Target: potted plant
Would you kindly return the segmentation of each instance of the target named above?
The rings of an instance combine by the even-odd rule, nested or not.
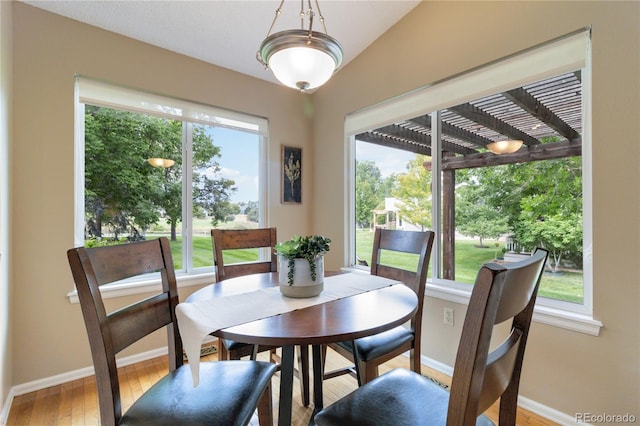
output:
[[[310,297],[318,295],[323,289],[324,267],[324,256],[329,250],[330,238],[318,235],[304,237],[296,236],[289,240],[275,245],[274,249],[280,260],[279,275],[280,290],[284,295],[292,297]]]

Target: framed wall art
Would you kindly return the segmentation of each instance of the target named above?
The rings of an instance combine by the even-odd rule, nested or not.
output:
[[[282,145],[282,164],[281,177],[282,185],[281,190],[282,198],[281,200],[283,204],[299,204],[302,200],[302,187],[301,183],[302,177],[302,148],[292,147]]]

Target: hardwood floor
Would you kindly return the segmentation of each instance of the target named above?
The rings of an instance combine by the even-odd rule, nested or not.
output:
[[[15,397],[7,421],[7,426],[20,425],[99,425],[99,411],[94,375],[60,385]],[[166,357],[161,357],[120,368],[122,404],[125,411],[137,397],[168,371]],[[344,375],[324,382],[324,401],[327,406],[356,388],[355,379]],[[296,379],[293,394],[293,411],[292,422],[294,426],[307,425],[313,409],[312,404],[309,408],[302,406],[300,393]],[[537,425],[558,425],[521,408],[518,413],[517,424],[522,426]],[[408,358],[399,357],[381,366],[380,373],[398,367],[408,368]],[[345,359],[328,350],[327,369],[333,369],[347,364]],[[423,367],[423,373],[431,376],[445,383],[449,383],[451,378],[436,371]],[[277,406],[279,387],[279,374],[274,377],[274,415],[277,422]],[[497,420],[497,406],[493,405],[486,413],[493,420]],[[201,358],[205,360],[217,361],[217,353]],[[258,425],[256,417],[250,425]]]

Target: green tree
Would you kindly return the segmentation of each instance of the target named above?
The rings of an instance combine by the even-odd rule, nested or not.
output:
[[[161,128],[167,125],[166,121],[155,117],[87,105],[85,111],[85,210],[87,214],[87,234],[96,237],[101,237],[105,226],[117,239],[119,234],[128,232],[132,237],[142,234],[150,224],[157,222],[159,214],[156,201],[160,195],[159,190],[162,179],[146,161],[149,157],[151,141],[157,138]]]
[[[176,226],[182,219],[182,122],[141,114],[87,105],[85,109],[85,209],[87,217],[87,235],[101,238],[105,226],[113,233],[116,240],[121,233],[129,233],[129,239],[142,238],[150,225],[159,221],[162,215],[171,227],[171,239],[176,241]],[[220,148],[213,145],[213,141],[202,126],[193,126],[193,147],[194,211],[211,210],[217,213],[218,206],[215,201],[225,202],[233,190],[234,181],[218,177],[211,178],[204,172],[208,169],[220,170],[216,159],[220,157]],[[161,168],[152,167],[146,160],[152,157],[170,159],[175,162],[171,167]]]
[[[456,230],[468,235],[478,235],[473,232],[474,228],[484,228],[486,224],[479,223],[489,220],[493,222],[499,231],[505,218],[513,238],[527,250],[531,250],[536,246],[541,246],[550,250],[550,262],[556,271],[564,258],[582,267],[582,193],[581,160],[580,156],[562,159],[550,160],[500,166],[471,169],[456,173],[456,180],[462,184],[456,191]]]
[[[248,201],[244,209],[244,213],[247,217],[248,220],[254,222],[259,222],[259,203],[256,201]]]
[[[515,230],[517,240],[530,248],[541,246],[550,250],[550,262],[553,270],[557,271],[563,259],[571,260],[577,267],[582,267],[582,253],[583,247],[581,158],[577,157],[541,162],[523,171],[528,184],[528,189],[520,200],[521,209],[518,223]]]
[[[194,190],[194,205],[208,212],[212,219],[212,226],[216,226],[220,222],[226,220],[228,216],[239,212],[239,208],[234,208],[230,200],[231,196],[237,189],[233,180],[221,176],[221,168],[217,160],[221,155],[220,147],[213,145],[213,140],[206,132],[206,128],[202,126],[193,126],[193,154],[194,170],[193,174]]]
[[[418,155],[407,164],[407,172],[400,174],[396,176],[396,185],[392,195],[401,202],[399,211],[401,216],[407,221],[422,228],[422,230],[431,228],[431,172],[424,167],[424,163],[429,160],[429,157],[422,155]]]
[[[519,236],[521,243],[530,246],[540,246],[549,250],[551,256],[550,261],[552,271],[557,272],[565,254],[577,251],[582,251],[582,217],[576,214],[565,216],[561,214],[545,217],[532,217],[531,212],[523,211],[523,220],[528,221],[528,226],[524,227]]]
[[[487,188],[478,184],[468,183],[468,184],[460,186],[456,192],[456,210],[455,214],[456,230],[466,236],[479,238],[479,247],[488,247],[483,244],[483,240],[488,238],[497,239],[502,235],[509,231],[508,218],[501,213],[500,209],[489,204],[486,199]]]
[[[381,201],[384,201],[384,197],[381,195],[380,191],[382,184],[382,177],[379,169],[374,162],[370,161],[360,162],[356,161],[355,190],[355,216],[356,224],[361,227],[370,227],[372,219],[372,212]]]

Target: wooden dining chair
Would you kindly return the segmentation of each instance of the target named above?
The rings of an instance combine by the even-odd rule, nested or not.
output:
[[[259,273],[277,272],[277,256],[273,248],[277,243],[277,228],[267,228],[234,230],[212,229],[211,233],[214,256],[214,261],[216,268],[216,281],[220,281],[225,279]],[[247,356],[254,358],[257,353],[269,351],[270,360],[279,365],[281,360],[275,346],[259,345],[256,349],[255,345],[226,339],[219,339],[219,359],[240,359]],[[298,367],[295,372],[300,382],[302,402],[304,406],[308,406],[310,402],[309,386],[309,360],[308,347],[298,347]],[[225,263],[224,252],[228,250],[251,249],[263,249],[268,247],[270,255],[268,259],[264,260],[235,263]]]
[[[351,341],[328,344],[328,346],[353,363],[351,366],[324,373],[323,379],[329,379],[347,373],[355,375],[360,386],[378,376],[378,366],[383,363],[408,351],[410,352],[410,366],[413,371],[420,372],[421,364],[420,352],[423,305],[427,274],[434,237],[433,231],[414,231],[390,230],[377,228],[374,235],[371,265],[371,274],[401,281],[415,292],[418,298],[418,308],[408,327],[400,326],[385,332]],[[398,267],[393,257],[405,253],[414,254],[416,266],[412,271]],[[327,346],[323,346],[325,360]]]
[[[77,290],[89,340],[96,376],[101,422],[102,426],[132,424],[175,425],[230,424],[245,425],[249,423],[257,406],[260,425],[271,425],[273,421],[271,379],[277,368],[271,363],[254,361],[230,361],[201,363],[199,385],[194,387],[191,371],[188,365],[183,365],[183,349],[175,314],[178,297],[176,280],[169,241],[165,238],[152,240],[112,246],[89,248],[80,247],[68,250],[67,255]],[[139,397],[127,410],[123,411],[116,360],[116,354],[147,335],[163,327],[167,329],[169,372]],[[158,272],[162,282],[161,291],[155,295],[107,313],[103,301],[100,286],[121,280],[144,275]],[[201,360],[188,360],[195,363]]]
[[[516,263],[501,265],[493,263],[485,264],[478,273],[467,310],[457,353],[450,392],[417,373],[403,369],[395,369],[362,386],[316,415],[314,420],[319,426],[352,424],[361,426],[374,425],[414,425],[418,424],[460,426],[494,424],[482,413],[500,398],[499,424],[503,426],[516,425],[517,400],[524,353],[539,284],[548,254],[547,250],[537,249],[530,258]],[[506,338],[494,349],[490,350],[494,325],[511,320],[511,329]]]

